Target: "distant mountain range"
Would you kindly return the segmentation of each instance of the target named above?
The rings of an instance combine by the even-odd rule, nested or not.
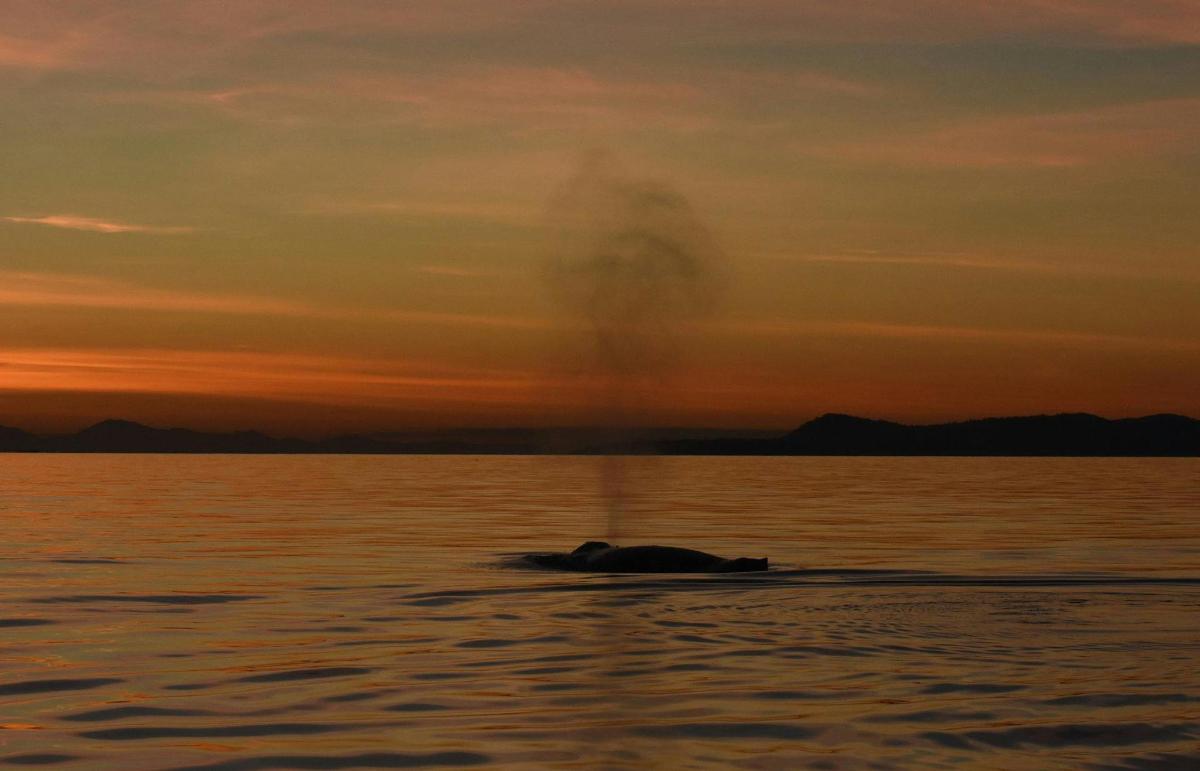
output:
[[[1080,413],[985,419],[932,425],[911,425],[828,413],[788,433],[692,429],[649,429],[621,433],[606,429],[474,429],[384,434],[353,434],[316,441],[273,437],[254,431],[211,433],[178,428],[162,429],[122,420],[106,420],[72,434],[41,436],[0,425],[0,452],[223,453],[319,453],[400,454],[653,453],[687,455],[868,455],[1057,456],[1200,456],[1200,420],[1169,414],[1114,420]]]
[[[277,438],[255,431],[217,433],[178,428],[156,428],[125,420],[105,420],[72,434],[41,436],[0,425],[0,452],[217,453],[303,453],[386,454],[417,453],[440,454],[501,454],[560,453],[597,454],[620,452],[655,453],[660,444],[730,438],[772,438],[776,432],[691,429],[663,429],[620,431],[604,428],[514,428],[458,429],[346,435],[313,441],[293,438]]]
[[[665,442],[662,451],[675,454],[867,455],[935,456],[939,455],[982,456],[1200,456],[1200,420],[1178,415],[1168,414],[1113,420],[1082,413],[982,419],[931,425],[910,425],[838,414],[825,414],[782,436],[771,439],[714,438],[710,440]]]

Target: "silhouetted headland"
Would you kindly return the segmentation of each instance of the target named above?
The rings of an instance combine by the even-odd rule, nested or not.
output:
[[[838,414],[826,414],[783,436],[766,440],[721,439],[665,442],[662,451],[672,454],[977,456],[1200,456],[1200,421],[1185,416],[1168,414],[1112,420],[1085,413],[983,419],[931,425],[910,425]]]
[[[708,429],[641,429],[614,439],[612,430],[597,428],[500,428],[343,435],[320,440],[277,438],[255,431],[219,433],[177,428],[156,428],[125,420],[106,420],[72,434],[42,436],[0,425],[0,452],[222,453],[476,454],[824,455],[971,456],[1200,456],[1200,420],[1172,414],[1110,420],[1086,413],[984,419],[931,425],[913,425],[828,413],[786,433]]]
[[[701,572],[720,573],[764,571],[768,569],[768,560],[764,558],[741,558],[727,559],[692,549],[652,545],[625,547],[616,547],[604,542],[588,541],[569,553],[538,553],[525,555],[524,559],[527,563],[543,568],[581,572],[632,573],[694,573]]]

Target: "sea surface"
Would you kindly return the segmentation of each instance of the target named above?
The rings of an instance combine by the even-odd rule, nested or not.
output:
[[[10,455],[0,456],[0,766],[64,769],[354,769],[359,768],[1200,769],[1200,459],[746,458],[630,458],[605,470],[587,457]],[[729,556],[768,556],[773,568],[766,574],[603,576],[518,568],[514,554],[571,549],[587,539],[607,539],[613,480],[622,478],[618,542],[683,545]]]

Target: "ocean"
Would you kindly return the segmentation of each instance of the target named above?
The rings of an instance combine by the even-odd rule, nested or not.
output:
[[[0,463],[0,765],[62,769],[291,769],[418,768],[677,769],[1195,769],[1200,761],[1200,459],[709,457],[629,457],[615,542],[670,544],[772,561],[766,574],[593,576],[522,568],[512,559],[523,552],[571,550],[585,540],[608,540],[610,515],[596,458],[566,456],[8,455]]]

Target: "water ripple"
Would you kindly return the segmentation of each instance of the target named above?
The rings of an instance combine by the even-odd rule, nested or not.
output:
[[[207,594],[178,594],[154,595],[112,594],[114,595],[69,595],[34,598],[27,601],[35,603],[48,604],[66,603],[77,604],[104,602],[186,605],[220,604],[252,600],[263,598],[257,595]]]
[[[66,691],[86,690],[125,681],[119,678],[76,678],[74,679],[46,679],[0,684],[0,695],[22,695]]]
[[[1105,693],[1103,694],[1087,694],[1068,696],[1045,700],[1041,703],[1053,706],[1079,706],[1093,708],[1106,708],[1200,702],[1200,696],[1176,693],[1153,694]]]
[[[642,726],[632,729],[633,734],[655,738],[724,739],[754,739],[807,740],[820,735],[821,730],[793,723],[750,723],[728,722],[708,722]]]
[[[266,769],[312,769],[320,771],[360,768],[384,768],[465,767],[487,764],[491,760],[488,756],[471,752],[443,752],[424,754],[409,754],[389,752],[374,752],[343,756],[284,755],[243,758],[208,764],[173,767],[170,771],[258,771]]]
[[[1106,723],[1091,724],[1032,725],[1000,730],[975,730],[958,733],[928,732],[921,736],[944,746],[959,748],[970,748],[977,743],[988,747],[1010,749],[1028,746],[1055,748],[1074,746],[1104,747],[1189,740],[1198,737],[1197,725],[1191,724]]]
[[[94,722],[153,716],[179,716],[183,717],[198,716],[206,716],[219,714],[209,710],[182,708],[163,708],[147,706],[125,706],[119,707],[107,708],[60,716],[61,721]]]
[[[37,766],[58,764],[80,759],[82,756],[60,753],[24,753],[0,758],[0,763],[16,765],[22,765]]]
[[[205,738],[259,737],[268,736],[299,735],[312,735],[347,730],[358,726],[321,723],[278,723],[274,724],[260,724],[194,727],[184,726],[145,726],[122,728],[102,729],[77,733],[83,738],[120,741],[168,738],[200,737]]]
[[[1112,763],[1096,764],[1090,764],[1086,767],[1092,771],[1194,771],[1200,767],[1200,753],[1183,752],[1170,754],[1158,753],[1123,758]]]
[[[300,680],[306,680],[367,674],[375,670],[371,668],[357,667],[321,667],[289,670],[259,674],[236,678],[233,682],[259,683],[282,682]]]

